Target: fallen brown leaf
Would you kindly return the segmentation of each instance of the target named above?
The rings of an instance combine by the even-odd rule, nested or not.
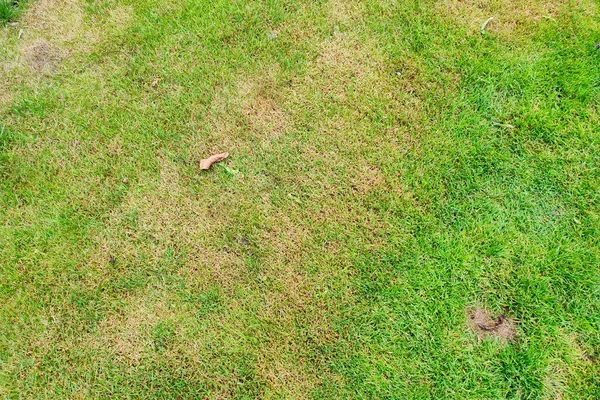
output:
[[[225,152],[227,153],[224,153],[213,155],[207,158],[200,161],[200,168],[203,170],[208,170],[211,166],[214,163],[219,162],[223,160],[228,157],[229,153]]]

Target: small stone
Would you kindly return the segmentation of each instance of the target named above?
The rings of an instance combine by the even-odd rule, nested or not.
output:
[[[273,40],[274,39],[278,37],[278,34],[276,33],[273,33],[269,34],[269,39]]]

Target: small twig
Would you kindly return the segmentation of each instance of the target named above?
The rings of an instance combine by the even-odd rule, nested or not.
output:
[[[488,19],[482,24],[481,29],[481,33],[483,36],[486,32],[485,30],[487,25],[495,18],[493,17],[491,17]]]

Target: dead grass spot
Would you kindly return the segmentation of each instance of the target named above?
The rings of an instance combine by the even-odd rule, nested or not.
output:
[[[8,90],[3,90],[3,88],[0,88],[0,109],[1,109],[7,106],[12,102],[13,98],[13,94]],[[1,74],[0,76],[0,80],[2,78]]]
[[[289,125],[286,113],[281,109],[273,99],[266,97],[256,97],[253,101],[246,105],[243,111],[247,119],[250,129],[256,133],[260,134],[264,134],[268,137],[272,138],[276,138],[285,133]]]
[[[98,328],[99,334],[100,341],[99,345],[104,348],[112,349],[118,360],[131,365],[135,365],[143,359],[146,352],[152,349],[152,339],[149,333],[153,327],[161,320],[169,318],[172,314],[167,306],[164,302],[145,297],[141,297],[130,299],[126,305],[126,310],[108,315],[101,323]]]
[[[436,7],[441,14],[449,17],[468,28],[473,34],[479,34],[482,22],[493,16],[494,20],[488,24],[485,31],[506,35],[510,34],[524,25],[538,22],[546,18],[557,18],[561,10],[568,2],[564,0],[552,2],[537,0],[520,1],[500,0],[491,1],[477,0],[456,1],[447,0],[436,3]]]
[[[470,328],[476,333],[479,340],[481,341],[490,338],[499,340],[505,344],[514,340],[516,336],[516,332],[515,323],[510,319],[501,314],[498,318],[493,318],[490,313],[483,309],[476,309],[468,311],[468,320]]]
[[[357,166],[356,174],[353,177],[351,187],[354,191],[358,192],[359,195],[364,196],[368,194],[373,190],[380,187],[385,183],[385,179],[380,169],[374,166],[365,164]]]
[[[360,2],[352,0],[331,0],[327,5],[327,7],[330,18],[331,21],[343,24],[350,23],[359,19],[361,15],[362,11],[363,4]]]
[[[237,86],[239,105],[240,110],[251,132],[265,143],[286,133],[290,125],[289,119],[286,113],[281,106],[281,98],[277,84],[276,76],[277,69],[273,67],[268,74],[262,75],[258,78],[241,80]]]
[[[276,140],[288,132],[291,126],[291,118],[285,110],[276,77],[276,67],[267,68],[270,72],[261,75],[241,77],[238,81],[223,87],[217,92],[212,101],[208,113],[202,116],[202,110],[192,110],[192,118],[202,117],[204,124],[209,126],[208,132],[201,132],[198,137],[191,137],[188,145],[192,152],[203,157],[213,154],[247,147],[249,142],[254,144],[250,147],[255,148],[257,143],[264,147],[268,147]]]
[[[152,266],[164,261],[165,254],[169,252],[178,258],[179,266],[176,272],[189,282],[193,282],[201,287],[208,287],[215,284],[223,288],[226,293],[232,293],[244,269],[244,262],[240,256],[219,247],[219,243],[223,230],[227,228],[228,222],[220,202],[201,196],[194,195],[185,187],[179,165],[164,154],[156,154],[160,164],[159,177],[147,177],[141,182],[129,182],[130,191],[120,206],[111,212],[105,228],[97,233],[95,250],[91,255],[90,264],[101,270],[107,268],[109,256],[114,256],[117,260],[117,266],[136,262],[142,258]],[[109,146],[109,153],[120,153],[119,143],[115,139]]]
[[[123,30],[132,23],[133,7],[112,7],[110,12],[96,18],[86,15],[81,0],[37,0],[31,2],[26,11],[20,18],[18,29],[3,29],[0,35],[0,42],[7,45],[0,53],[0,108],[10,104],[16,93],[16,89],[24,83],[33,88],[57,69],[62,61],[68,59],[76,54],[87,53],[102,40],[111,37],[111,33]],[[21,29],[22,37],[18,40],[14,40]]]
[[[264,271],[265,275],[273,278],[273,289],[265,292],[262,296],[262,305],[259,317],[270,325],[276,328],[267,341],[267,345],[261,349],[256,368],[261,377],[277,392],[283,393],[290,398],[304,398],[303,394],[311,392],[324,378],[311,370],[304,357],[311,353],[311,346],[319,346],[334,343],[338,338],[330,325],[327,304],[315,294],[315,287],[325,284],[318,279],[301,271],[301,261],[285,265],[274,265],[269,263],[268,271]],[[298,321],[310,321],[310,325],[298,330]]]
[[[27,13],[24,15],[23,24],[25,31],[25,38],[35,40],[43,38],[50,42],[52,45],[64,48],[65,52],[71,52],[75,50],[87,49],[99,40],[100,34],[98,29],[85,23],[84,18],[84,13],[78,0],[40,0],[33,2]]]
[[[110,16],[108,22],[113,29],[121,30],[126,28],[132,23],[133,19],[133,7],[129,6],[125,6],[121,7],[117,7],[110,10]]]
[[[323,91],[333,95],[336,99],[341,101],[345,100],[348,89],[348,85],[352,84],[358,90],[372,91],[374,85],[378,87],[377,80],[381,67],[376,58],[368,52],[364,46],[358,39],[347,33],[335,33],[332,37],[324,42],[314,67],[314,72],[309,75],[309,85],[314,80],[318,81]],[[320,84],[327,82],[324,86]]]
[[[48,41],[41,39],[33,42],[28,47],[24,49],[24,57],[28,65],[33,69],[37,71],[52,69],[62,58],[58,53],[57,49],[52,46]]]

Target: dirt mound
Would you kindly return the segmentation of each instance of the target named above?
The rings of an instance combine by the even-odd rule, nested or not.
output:
[[[477,335],[480,340],[484,340],[487,338],[496,338],[503,342],[507,343],[513,341],[516,336],[516,330],[514,322],[503,314],[499,315],[497,318],[493,318],[490,313],[483,309],[474,309],[467,312],[469,326]]]
[[[40,40],[33,43],[29,48],[25,49],[25,59],[28,65],[32,67],[33,69],[38,71],[54,67],[54,65],[62,59],[58,54],[55,48],[52,47],[47,41]]]

